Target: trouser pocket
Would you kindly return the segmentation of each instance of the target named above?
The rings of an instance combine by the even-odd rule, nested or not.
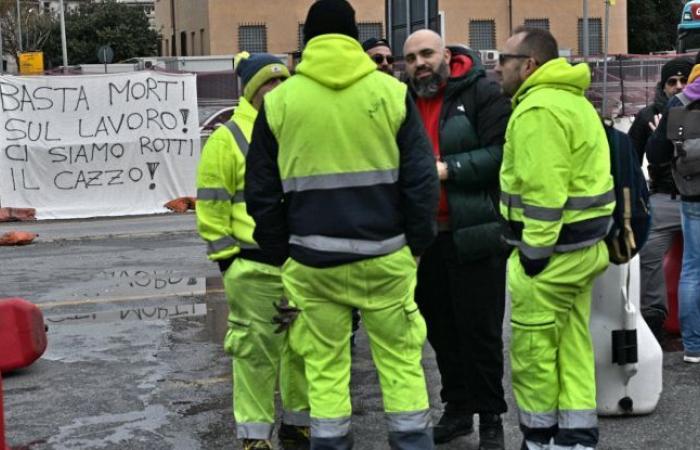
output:
[[[406,343],[407,351],[412,352],[418,350],[419,352],[422,348],[426,339],[427,333],[426,323],[419,311],[418,305],[411,301],[411,304],[404,306],[404,312],[406,323],[406,330],[407,334]]]
[[[248,357],[252,352],[253,343],[251,341],[251,321],[240,319],[228,319],[228,329],[224,341],[224,351],[231,356],[239,359]]]
[[[556,409],[558,400],[559,386],[557,363],[558,333],[553,311],[514,316],[511,322],[512,328],[511,359],[513,387],[518,406],[523,410],[530,412],[544,412]]]

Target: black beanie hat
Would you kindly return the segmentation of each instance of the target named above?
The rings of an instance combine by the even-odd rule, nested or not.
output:
[[[683,57],[679,57],[673,59],[669,61],[662,67],[661,74],[661,83],[665,84],[668,79],[673,76],[682,76],[687,78],[690,74],[693,67],[693,63],[688,59]]]
[[[252,101],[253,97],[260,87],[272,78],[280,78],[284,79],[288,78],[290,74],[287,68],[280,59],[273,55],[265,53],[260,53],[249,55],[246,53],[237,54],[237,60],[235,70],[241,79],[244,89],[243,95],[248,101]]]
[[[324,34],[344,34],[357,40],[359,36],[358,29],[355,20],[355,12],[351,5],[345,0],[318,0],[310,7],[304,26],[304,43],[306,43],[315,37]]]

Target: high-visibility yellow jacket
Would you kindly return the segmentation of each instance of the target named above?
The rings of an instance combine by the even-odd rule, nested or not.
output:
[[[267,95],[255,128],[254,140],[247,162],[251,170],[246,173],[246,194],[249,209],[258,224],[254,235],[264,250],[282,262],[289,256],[305,265],[316,267],[329,267],[390,254],[408,245],[417,256],[426,249],[434,237],[438,187],[434,158],[417,112],[404,84],[379,71],[356,40],[340,34],[324,34],[309,41],[295,75]]]
[[[209,258],[216,261],[228,259],[239,253],[242,248],[258,248],[252,236],[255,225],[253,219],[247,214],[244,196],[245,157],[257,111],[245,98],[241,97],[230,122],[219,128],[209,137],[202,152],[197,174],[197,202],[196,211],[198,232],[207,243],[207,253]]]
[[[507,240],[518,248],[529,259],[547,258],[554,252],[563,253],[590,246],[605,238],[612,222],[611,215],[616,201],[610,169],[610,154],[605,132],[600,119],[592,104],[583,96],[590,83],[590,71],[586,63],[572,66],[562,57],[545,64],[526,80],[512,99],[514,109],[507,129],[503,163],[500,171],[501,191],[500,212],[510,225]]]

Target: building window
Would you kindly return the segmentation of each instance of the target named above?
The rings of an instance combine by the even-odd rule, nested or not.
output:
[[[267,41],[266,24],[247,24],[245,25],[240,25],[238,29],[238,37],[239,51],[246,51],[250,53],[262,53],[267,52]]]
[[[469,44],[471,48],[478,50],[496,49],[496,26],[494,20],[471,20],[469,23]]]
[[[162,53],[162,55],[167,56],[171,56],[169,55],[170,49],[170,44],[168,39],[166,39],[162,42],[164,43]]]
[[[205,37],[205,29],[200,29],[200,54],[203,55],[205,54],[205,47],[204,43]]]
[[[193,30],[191,33],[191,54],[192,56],[196,55],[196,48],[195,46],[196,34]]]
[[[187,37],[187,33],[183,30],[180,34],[180,56],[188,56]]]
[[[549,31],[550,29],[549,18],[534,18],[532,19],[525,19],[524,24],[527,28],[534,28],[541,29]]]
[[[382,23],[376,22],[358,22],[359,40],[360,44],[361,43],[370,38],[379,38],[383,37],[383,28]]]
[[[598,55],[602,54],[602,43],[603,39],[602,30],[602,20],[599,18],[588,18],[589,26],[589,55]],[[583,56],[583,19],[578,19],[578,40],[579,54]]]
[[[439,25],[440,21],[438,15],[437,0],[386,0],[386,15],[387,31],[386,35],[393,50],[394,54],[398,56],[402,55],[403,45],[407,37],[410,33],[419,29],[428,28],[440,33]]]

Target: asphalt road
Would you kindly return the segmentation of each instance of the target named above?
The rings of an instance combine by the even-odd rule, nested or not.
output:
[[[12,448],[37,450],[54,449],[237,449],[231,410],[230,361],[220,348],[226,325],[226,307],[216,268],[205,260],[203,246],[193,231],[194,218],[190,215],[22,224],[0,224],[0,234],[10,229],[34,230],[41,235],[34,244],[24,247],[0,247],[0,297],[21,296],[40,305],[49,326],[49,346],[43,357],[27,369],[3,375],[6,437]],[[601,449],[700,449],[700,367],[682,363],[680,352],[664,353],[664,391],[656,411],[648,416],[601,419]],[[361,334],[353,358],[352,384],[355,449],[388,449],[379,389],[365,334]],[[432,350],[426,345],[424,361],[435,419],[440,416],[439,378]],[[504,380],[510,412],[504,417],[508,449],[519,449],[520,438],[507,369]],[[445,449],[477,449],[476,434],[438,448]],[[510,336],[505,326],[505,340]]]

